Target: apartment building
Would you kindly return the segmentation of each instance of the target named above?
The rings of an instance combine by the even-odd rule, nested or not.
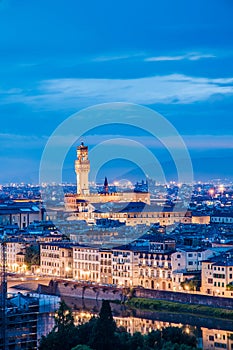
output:
[[[78,245],[74,245],[73,248],[73,278],[77,279],[78,280],[82,280],[96,282],[100,283],[100,261],[99,250],[100,249],[91,247]]]
[[[40,270],[42,274],[55,277],[72,278],[73,276],[73,248],[71,243],[67,242],[47,242],[40,244]]]
[[[202,328],[203,345],[203,349],[207,350],[222,349],[233,349],[233,347],[232,332],[229,332],[224,330],[214,329]]]
[[[19,293],[17,295],[7,299],[6,302],[6,307],[7,311],[5,321],[3,317],[2,311],[0,314],[0,322],[1,326],[0,337],[0,349],[10,349],[14,350],[23,349],[37,349],[37,336],[38,322],[39,304],[38,299],[27,296],[25,296]],[[6,331],[2,326],[4,321],[6,325]]]
[[[62,243],[59,248],[60,248],[59,252],[60,260],[60,276],[63,277],[68,278],[72,278],[73,276],[73,251],[72,247],[66,245],[62,245]]]
[[[172,290],[172,279],[171,256],[171,252],[162,252],[157,251],[156,253],[148,252],[139,252],[139,285],[145,288],[153,289],[166,290]]]
[[[201,293],[215,296],[219,296],[232,297],[233,295],[233,258],[225,255],[215,258],[210,259],[202,263],[202,274]]]
[[[37,221],[42,219],[41,207],[39,202],[8,202],[8,201],[1,204],[0,209],[0,224],[3,225],[14,225],[14,224],[18,225],[20,229],[22,229],[26,227],[31,223],[34,221]]]
[[[139,270],[138,272],[139,258],[139,253],[137,247],[133,247],[129,245],[125,245],[112,250],[112,282],[117,285],[126,287],[137,286],[138,284]]]
[[[171,258],[173,286],[173,291],[182,291],[181,283],[188,279],[192,279],[198,272],[201,273],[202,269],[202,262],[211,257],[215,255],[219,254],[218,249],[207,249],[199,248],[195,249],[189,248],[178,249],[178,250],[172,254]]]
[[[145,288],[172,291],[183,291],[181,284],[187,280],[201,275],[202,283],[201,292],[207,295],[233,297],[233,258],[229,251],[217,256],[220,252],[219,248],[201,249],[180,249],[176,252],[175,241],[167,236],[150,234],[146,234],[136,241],[130,244],[110,249],[105,249],[66,242],[45,242],[40,244],[40,270],[42,274],[59,278],[73,278],[77,280],[94,282],[104,284],[113,284],[124,287],[132,287],[141,286]]]
[[[26,266],[24,262],[25,250],[26,245],[24,241],[20,239],[16,238],[13,238],[8,240],[5,244],[6,244],[6,254],[7,270],[10,272],[25,272],[26,270]],[[0,263],[2,263],[2,245],[0,245]]]
[[[111,284],[113,283],[112,272],[112,251],[108,250],[100,250],[99,254],[100,260],[100,283],[105,284]]]

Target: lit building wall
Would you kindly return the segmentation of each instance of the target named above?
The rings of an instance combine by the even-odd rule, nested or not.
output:
[[[112,252],[110,251],[104,250],[99,252],[100,260],[100,282],[103,284],[111,284],[113,283],[112,272]]]
[[[138,266],[139,262],[138,257],[139,256],[138,252],[126,249],[113,249],[112,252],[112,278],[113,284],[115,284],[121,286],[129,287],[138,285]]]
[[[96,282],[100,283],[100,262],[99,251],[97,248],[87,247],[74,246],[73,249],[73,277],[78,280],[82,280]]]
[[[174,224],[175,223],[192,223],[192,218],[191,213],[177,212],[160,212],[146,211],[134,212],[105,212],[104,213],[94,212],[93,211],[92,216],[93,220],[104,218],[115,219],[125,223],[129,226],[134,226],[142,224],[149,226],[154,223],[158,223],[165,226]]]
[[[73,275],[73,252],[71,247],[67,245],[62,244],[56,243],[44,243],[40,244],[40,272],[44,275],[52,276],[56,277],[71,278]]]
[[[229,284],[233,284],[233,259],[228,260],[219,262],[207,261],[203,262],[202,267],[202,276],[201,293],[215,296],[232,297],[233,295],[233,289],[231,290],[227,287]]]
[[[171,257],[169,253],[147,253],[149,252],[142,253],[142,251],[139,255],[139,284],[145,288],[154,289],[165,290],[172,291],[172,285],[171,262]]]
[[[204,216],[192,216],[192,222],[193,224],[208,225],[210,222],[210,215],[205,215],[207,216],[202,215]]]
[[[26,270],[26,266],[24,263],[24,256],[20,255],[20,253],[24,254],[25,250],[25,242],[13,241],[11,242],[7,242],[6,245],[6,256],[7,270],[10,272],[25,272]],[[2,264],[2,247],[0,244],[0,261]]]
[[[203,349],[206,350],[230,349],[233,349],[233,340],[229,337],[233,335],[232,331],[231,333],[226,331],[213,329],[203,328],[202,329],[203,345]]]

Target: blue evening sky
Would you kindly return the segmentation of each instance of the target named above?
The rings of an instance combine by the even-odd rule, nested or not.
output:
[[[79,0],[0,0],[0,115],[1,119],[0,140],[1,151],[0,156],[0,183],[19,181],[38,181],[39,165],[42,152],[47,140],[56,127],[73,113],[94,104],[120,101],[141,104],[157,111],[168,119],[176,128],[185,141],[192,158],[196,180],[211,178],[232,178],[233,164],[233,20],[233,0],[162,0],[135,1]],[[87,140],[91,147],[101,140],[119,135],[128,136],[143,142],[144,133],[123,129],[100,128],[89,133]],[[66,161],[66,173],[73,173],[73,160],[76,154],[71,150]],[[169,159],[157,150],[161,163],[169,174]]]

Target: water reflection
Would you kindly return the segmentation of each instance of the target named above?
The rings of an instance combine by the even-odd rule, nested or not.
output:
[[[154,330],[160,329],[171,326],[177,327],[181,327],[189,334],[194,334],[198,341],[198,347],[207,350],[217,350],[222,349],[233,350],[233,342],[230,338],[233,334],[233,325],[232,321],[203,318],[193,315],[186,315],[170,314],[166,313],[135,310],[128,309],[121,305],[111,304],[114,317],[118,327],[123,327],[132,334],[138,332],[145,334]],[[72,308],[76,326],[89,321],[94,316],[98,315],[101,307],[101,303],[94,300],[83,300],[71,298],[65,298],[65,302]],[[40,337],[43,333],[45,335],[51,330],[54,325],[53,312],[47,312],[40,315],[39,323],[40,325]]]

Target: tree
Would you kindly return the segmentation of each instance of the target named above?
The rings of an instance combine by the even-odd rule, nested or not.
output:
[[[40,341],[39,350],[56,350],[60,349],[65,350],[69,350],[79,343],[78,340],[78,331],[74,324],[74,320],[71,309],[66,305],[64,301],[60,301],[60,306],[55,315],[55,325],[52,331],[45,337],[43,336]]]
[[[89,346],[85,345],[77,345],[77,346],[71,349],[72,350],[92,350]]]
[[[157,346],[161,344],[161,331],[158,330],[154,331],[153,331],[147,334],[145,342],[148,347],[155,348],[153,347]]]
[[[52,331],[45,337],[40,340],[39,350],[121,350],[195,350],[197,342],[195,336],[187,334],[182,328],[174,327],[170,327],[154,331],[144,336],[137,331],[133,336],[122,327],[117,328],[113,318],[109,301],[103,300],[100,313],[97,318],[93,317],[90,321],[75,328],[74,321],[71,309],[62,301],[55,315],[55,325]]]
[[[71,309],[66,305],[67,304],[63,301],[60,302],[60,306],[59,308],[55,314],[55,323],[54,330],[59,331],[57,332],[65,333],[66,331],[74,328],[74,320],[73,315]]]
[[[192,347],[185,344],[176,344],[178,343],[173,344],[173,343],[169,341],[169,342],[164,343],[164,345],[159,349],[164,350],[197,350],[196,347]]]
[[[195,336],[185,333],[181,328],[175,327],[167,327],[162,330],[162,339],[166,341],[166,342],[170,342],[170,341],[174,344],[184,344],[195,348],[196,346],[196,340]]]
[[[96,350],[112,350],[115,348],[116,342],[116,334],[115,336],[116,326],[115,322],[113,319],[112,313],[109,301],[103,299],[102,304],[102,305],[99,316],[97,319],[96,324],[94,325],[92,333],[90,337],[90,341],[88,345],[89,345]]]
[[[39,265],[40,263],[40,259],[39,246],[37,245],[29,245],[31,246],[27,246],[25,252],[25,263],[29,269],[30,269],[32,265]]]
[[[134,333],[131,339],[131,344],[130,349],[135,350],[133,349],[138,350],[140,349],[140,350],[144,348],[144,337],[141,333],[137,332],[135,333]]]
[[[232,282],[228,284],[226,286],[227,291],[233,291],[233,283]]]
[[[92,334],[94,326],[96,325],[97,319],[98,318],[92,317],[89,322],[83,324],[79,326],[78,327],[78,334],[79,344],[88,344],[90,341],[90,335]]]
[[[200,278],[196,278],[196,277],[192,279],[187,279],[183,282],[181,282],[181,286],[184,290],[189,291],[194,291],[199,290],[201,285],[201,281]]]
[[[122,328],[121,330],[118,329],[117,335],[117,339],[116,343],[117,347],[118,350],[129,350],[131,345],[131,338],[132,338],[130,333],[129,333],[125,330],[124,332]]]

